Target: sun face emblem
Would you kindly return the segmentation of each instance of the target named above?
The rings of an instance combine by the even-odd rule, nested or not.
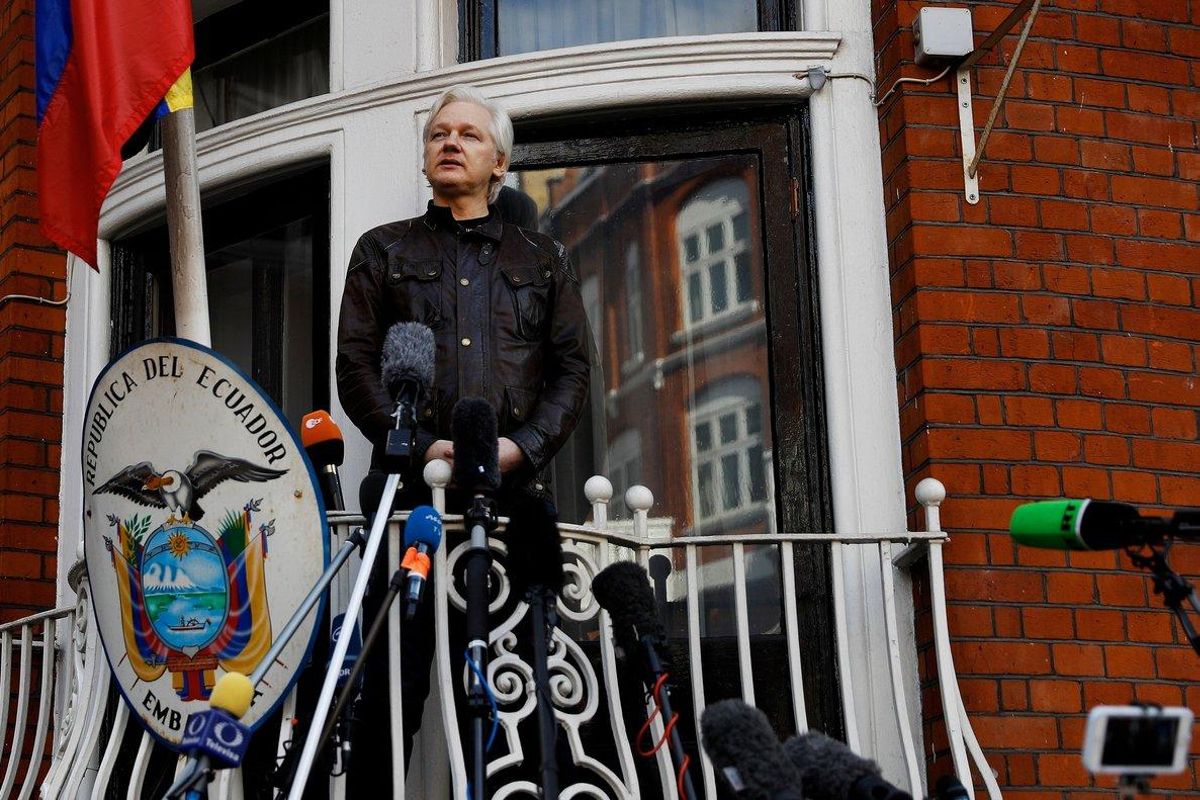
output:
[[[168,539],[168,546],[170,553],[178,559],[184,558],[189,552],[191,548],[187,535],[184,533],[178,532],[170,535]]]

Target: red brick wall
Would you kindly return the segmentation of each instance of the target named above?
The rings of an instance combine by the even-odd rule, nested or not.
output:
[[[61,455],[62,365],[65,310],[16,299],[0,303],[0,623],[54,606],[60,459]],[[65,291],[65,257],[40,234],[37,225],[36,179],[34,170],[36,133],[34,88],[33,0],[0,0],[0,297],[17,294],[62,298]]]
[[[1198,707],[1200,664],[1140,572],[1115,553],[1070,555],[1014,548],[1005,532],[1010,511],[1021,501],[1060,496],[1111,498],[1151,507],[1200,506],[1200,446],[1197,441],[1200,269],[1200,0],[1054,0],[1038,17],[980,170],[982,200],[972,207],[963,198],[956,100],[948,78],[928,87],[905,85],[880,110],[904,462],[909,488],[928,474],[944,480],[949,492],[942,519],[954,536],[946,551],[950,623],[963,695],[982,744],[1009,798],[1111,796],[1112,780],[1091,781],[1078,759],[1086,710],[1094,704],[1142,700]],[[930,77],[936,72],[913,65],[912,22],[923,2],[873,0],[880,93],[899,76]],[[922,654],[927,750],[935,751],[934,774],[949,766],[931,653]],[[1021,26],[975,70],[977,132],[981,130]],[[972,10],[977,43],[1010,11],[1012,4],[958,2]],[[1195,795],[1195,769],[1154,785]],[[1184,574],[1200,574],[1200,556],[1183,550],[1173,560]]]

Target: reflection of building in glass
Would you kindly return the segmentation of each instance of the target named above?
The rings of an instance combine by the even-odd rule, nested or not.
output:
[[[653,515],[675,520],[674,534],[765,532],[771,525],[769,416],[764,415],[768,391],[762,248],[760,234],[756,164],[750,157],[729,156],[677,162],[631,163],[521,174],[521,188],[542,201],[542,228],[568,246],[580,275],[582,295],[596,341],[602,386],[594,394],[591,427],[597,464],[575,466],[577,472],[589,467],[611,476],[616,493],[615,511],[622,514],[621,494],[632,484],[652,479],[657,503]]]

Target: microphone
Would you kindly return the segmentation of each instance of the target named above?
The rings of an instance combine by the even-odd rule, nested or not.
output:
[[[435,345],[433,331],[421,323],[405,322],[395,324],[389,329],[383,344],[381,359],[381,377],[384,388],[395,401],[396,407],[394,413],[395,427],[388,432],[385,444],[384,457],[389,472],[398,473],[405,472],[414,455],[416,428],[416,406],[433,382]]]
[[[488,589],[492,558],[489,547],[489,535],[496,527],[494,494],[500,485],[498,457],[498,423],[494,409],[481,398],[465,397],[457,401],[452,412],[452,439],[454,450],[452,480],[457,488],[472,495],[471,504],[463,518],[470,535],[465,567],[467,652],[471,668],[469,676],[468,705],[472,715],[472,733],[470,794],[478,799],[484,797],[487,771],[483,727],[489,714],[488,691],[481,676],[486,675],[488,632]]]
[[[800,773],[788,757],[763,712],[738,700],[723,700],[705,708],[700,719],[702,745],[715,766],[729,784],[737,797],[752,800],[802,800]]]
[[[189,715],[180,746],[190,759],[176,781],[167,791],[166,798],[173,798],[200,793],[196,786],[204,786],[211,778],[211,763],[219,768],[236,767],[240,764],[250,742],[250,729],[239,721],[253,703],[254,687],[246,675],[236,672],[228,672],[214,684],[209,700],[210,709]]]
[[[969,800],[969,795],[965,787],[954,774],[943,774],[936,783],[935,792],[935,800]]]
[[[408,621],[413,619],[422,596],[431,566],[430,553],[435,552],[440,545],[443,531],[441,514],[431,506],[423,505],[413,509],[405,526],[405,538],[406,552],[401,566],[408,569],[407,588],[405,599],[405,617]]]
[[[561,592],[564,581],[561,540],[557,526],[558,519],[548,504],[535,498],[527,497],[522,499],[513,507],[508,526],[508,550],[507,567],[514,595],[521,597],[535,591],[544,591],[551,599]]]
[[[555,800],[559,797],[559,776],[556,756],[558,731],[553,707],[548,659],[554,629],[557,625],[556,598],[563,588],[564,578],[561,541],[557,527],[557,514],[550,502],[524,494],[512,509],[508,529],[508,569],[514,595],[525,598],[529,605],[532,633],[534,682],[537,698],[539,745],[543,798]]]
[[[791,737],[782,747],[800,774],[804,796],[812,800],[912,800],[911,795],[884,780],[877,764],[856,754],[843,743],[817,732],[809,732]]]
[[[303,417],[301,427],[301,442],[318,473],[323,499],[327,510],[343,511],[345,507],[338,467],[344,462],[344,440],[340,429],[326,410],[317,410]]]
[[[677,716],[672,712],[667,681],[669,674],[659,654],[660,648],[665,651],[666,639],[665,630],[658,616],[654,597],[645,568],[632,562],[618,562],[604,569],[592,581],[592,591],[597,601],[611,616],[614,641],[628,655],[640,646],[646,676],[643,681],[661,711],[663,720],[669,729],[670,750],[683,796],[697,797],[688,769],[690,757],[684,749],[677,725],[669,724]]]
[[[652,649],[663,645],[666,640],[665,630],[658,617],[656,605],[646,572],[640,565],[626,561],[613,564],[603,570],[592,580],[592,591],[601,607],[607,611],[612,619],[613,636],[618,646],[630,654],[641,644]]]
[[[454,451],[452,479],[457,488],[476,496],[494,494],[501,482],[498,461],[498,424],[495,411],[487,401],[474,397],[464,397],[457,401],[452,411],[452,440]]]
[[[1189,540],[1200,538],[1200,511],[1177,511],[1173,518],[1142,516],[1135,507],[1123,503],[1085,499],[1062,499],[1027,503],[1015,508],[1010,521],[1010,534],[1021,545],[1058,550],[1108,550],[1162,543],[1167,536],[1176,536]]]

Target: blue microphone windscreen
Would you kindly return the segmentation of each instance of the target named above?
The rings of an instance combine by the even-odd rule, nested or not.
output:
[[[425,542],[432,550],[436,550],[440,544],[443,531],[443,525],[441,516],[437,510],[426,504],[413,509],[404,527],[404,549],[415,545],[419,542]]]

